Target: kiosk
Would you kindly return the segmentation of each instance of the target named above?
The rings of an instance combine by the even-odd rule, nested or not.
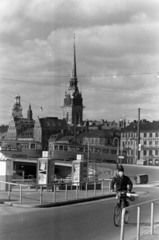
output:
[[[37,164],[38,162],[37,167],[37,184],[40,185],[46,185],[53,184],[54,182],[54,172],[55,166],[54,161],[53,159],[48,157],[48,152],[43,152],[42,157],[43,158],[39,158]]]
[[[87,160],[84,160],[84,156],[82,155],[77,155],[77,160],[74,160],[72,163],[72,181],[74,185],[79,185],[79,183],[86,183],[87,181],[87,175],[88,177],[87,170]]]
[[[13,161],[11,159],[7,159],[0,151],[0,181],[7,182],[12,182],[13,174]],[[2,183],[0,185],[0,190],[6,190],[4,191],[8,190],[8,184]]]

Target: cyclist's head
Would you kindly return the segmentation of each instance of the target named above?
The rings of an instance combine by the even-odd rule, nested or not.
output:
[[[119,165],[118,168],[118,173],[121,178],[124,174],[124,169],[122,165]]]

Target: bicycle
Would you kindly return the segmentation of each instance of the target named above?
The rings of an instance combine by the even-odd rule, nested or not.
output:
[[[120,191],[122,192],[118,192],[116,197],[118,200],[115,206],[114,211],[114,217],[113,215],[114,220],[114,224],[115,226],[119,226],[120,225],[122,209],[129,206],[129,201],[134,201],[135,199],[136,198],[130,195],[132,194],[130,194],[125,191]],[[130,212],[131,211],[127,210],[126,209],[124,222],[127,224],[129,220]],[[125,205],[126,202],[126,207]]]

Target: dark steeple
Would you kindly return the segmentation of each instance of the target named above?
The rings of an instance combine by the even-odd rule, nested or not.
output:
[[[69,90],[72,90],[70,89],[78,91],[77,83],[78,81],[77,82],[77,77],[76,62],[76,56],[75,41],[75,36],[74,34],[74,38],[73,51],[73,63],[71,75],[70,81],[70,85]]]
[[[70,85],[67,92],[65,92],[64,104],[63,109],[63,116],[66,120],[67,119],[68,124],[70,124],[81,125],[83,120],[83,102],[82,95],[79,91],[78,86],[77,75],[76,60],[76,56],[75,39],[75,35],[74,35],[73,54],[73,64],[72,68],[70,82],[69,80]]]
[[[28,120],[32,120],[32,115],[31,104],[29,104],[29,108],[27,112],[27,118]]]

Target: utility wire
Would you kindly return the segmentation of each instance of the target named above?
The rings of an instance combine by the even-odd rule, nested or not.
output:
[[[77,77],[81,78],[85,78],[100,77],[116,77],[121,76],[119,77],[124,76],[134,76],[149,75],[156,75],[159,73],[157,72],[148,72],[146,73],[132,73],[116,74],[108,74],[92,75],[80,75]],[[58,78],[61,77],[65,77],[70,78],[70,76],[66,75],[61,76],[57,75],[49,75],[51,76],[45,75],[27,75],[11,74],[0,74],[2,76],[13,76],[28,77],[43,77],[48,78],[52,77],[50,78],[54,77]]]
[[[159,96],[159,94],[156,94],[152,93],[154,94],[149,93],[139,92],[123,91],[110,89],[102,88],[87,88],[83,90],[93,90],[98,91],[113,92],[128,94],[133,94],[148,95]],[[66,88],[68,86],[64,85],[61,85],[49,83],[41,83],[29,81],[22,80],[12,79],[5,78],[1,78],[1,79],[9,81],[17,81],[23,83],[28,83],[40,85],[46,86],[50,85],[48,86],[62,87]]]

